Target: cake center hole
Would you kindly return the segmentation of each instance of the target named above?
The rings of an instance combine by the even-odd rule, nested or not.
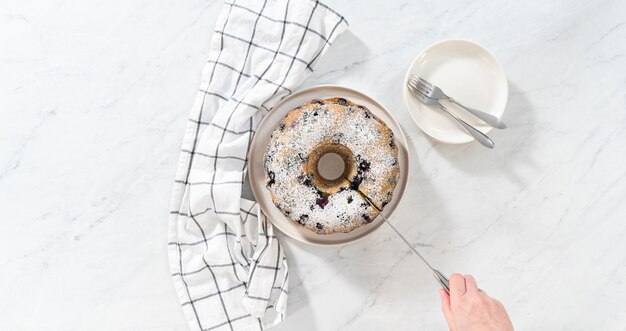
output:
[[[345,163],[343,158],[338,154],[330,152],[323,155],[319,160],[317,166],[318,172],[324,179],[329,180],[334,180],[342,176],[344,172],[345,168]]]

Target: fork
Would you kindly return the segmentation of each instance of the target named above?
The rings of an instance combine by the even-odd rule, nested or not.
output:
[[[419,100],[421,102],[427,105],[436,105],[447,114],[452,117],[473,137],[477,140],[483,145],[488,148],[494,148],[495,144],[489,137],[480,131],[464,121],[460,118],[451,112],[443,105],[436,99],[430,98],[423,93],[417,86],[417,80],[411,79],[406,83],[409,89]]]
[[[506,124],[500,119],[492,115],[470,107],[464,105],[444,93],[442,89],[435,85],[420,77],[416,75],[412,75],[411,79],[417,81],[417,88],[421,90],[427,97],[438,100],[445,99],[461,107],[491,126],[500,129],[506,128]]]

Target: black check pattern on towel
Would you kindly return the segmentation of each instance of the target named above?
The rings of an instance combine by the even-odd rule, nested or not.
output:
[[[211,42],[211,50],[202,74],[202,81],[188,120],[175,181],[170,211],[169,252],[171,275],[185,315],[192,330],[262,330],[283,321],[286,311],[289,272],[286,258],[272,227],[255,202],[240,198],[247,167],[247,151],[258,124],[271,107],[298,87],[308,76],[335,38],[347,29],[347,23],[343,17],[325,5],[314,0],[227,0],[219,16]]]

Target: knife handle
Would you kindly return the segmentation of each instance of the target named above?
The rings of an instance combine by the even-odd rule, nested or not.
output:
[[[503,120],[490,114],[464,105],[452,98],[447,99],[453,103],[464,109],[480,119],[491,126],[500,129],[505,129],[506,125]]]
[[[432,271],[435,278],[440,284],[445,291],[449,294],[450,293],[449,282],[448,278],[441,273],[441,272],[436,269],[433,269]]]

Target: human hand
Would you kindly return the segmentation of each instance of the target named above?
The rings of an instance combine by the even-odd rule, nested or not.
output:
[[[442,301],[442,309],[451,331],[513,331],[513,327],[509,317],[503,305],[497,300],[488,296],[487,294],[478,288],[475,279],[470,275],[465,276],[455,273],[449,279],[450,294],[446,293],[443,289],[439,290]]]

